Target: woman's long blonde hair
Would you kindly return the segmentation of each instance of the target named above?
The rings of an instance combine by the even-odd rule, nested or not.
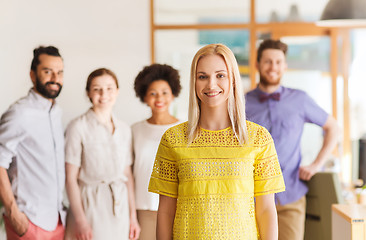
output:
[[[197,96],[195,87],[197,66],[200,59],[208,55],[220,55],[224,60],[228,70],[228,75],[230,83],[230,89],[228,101],[228,113],[233,131],[240,144],[246,143],[247,138],[247,134],[244,97],[238,65],[234,55],[229,48],[222,44],[211,44],[203,47],[197,52],[193,59],[191,67],[190,93],[189,100],[188,129],[188,144],[192,143],[200,134],[200,129],[199,125],[200,117],[200,101]]]

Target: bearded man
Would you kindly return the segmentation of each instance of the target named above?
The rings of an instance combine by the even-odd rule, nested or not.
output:
[[[339,129],[336,120],[319,106],[303,91],[285,87],[281,85],[281,79],[287,68],[286,57],[287,45],[281,41],[268,39],[262,42],[258,49],[256,66],[260,76],[260,81],[256,89],[251,91],[246,94],[246,109],[247,119],[267,128],[273,137],[286,187],[286,191],[276,194],[276,205],[278,217],[279,235],[279,240],[303,240],[304,236],[305,215],[306,201],[305,196],[308,190],[305,182],[311,179],[314,174],[320,170],[330,155],[337,143],[339,135]],[[309,166],[301,166],[301,156],[300,141],[305,123],[312,123],[321,127],[324,131],[323,145],[314,161]]]
[[[27,96],[22,98],[10,106],[8,110],[2,115],[0,123],[0,198],[5,210],[4,217],[7,236],[7,240],[28,239],[60,240],[64,238],[64,227],[65,213],[62,203],[65,178],[64,163],[64,138],[61,117],[61,110],[55,101],[61,90],[63,83],[63,61],[57,48],[52,46],[44,47],[40,46],[33,51],[34,55],[31,65],[30,77],[33,85]]]

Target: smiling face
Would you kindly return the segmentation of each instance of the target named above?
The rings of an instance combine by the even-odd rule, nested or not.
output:
[[[93,78],[92,80],[88,91],[87,94],[93,105],[94,110],[95,109],[102,110],[109,110],[114,106],[116,99],[118,95],[118,89],[116,84],[116,80],[111,76],[107,74],[106,74]]]
[[[64,65],[61,57],[48,55],[46,54],[42,54],[38,57],[40,62],[35,71],[32,70],[30,74],[34,87],[35,91],[42,95],[44,97],[51,100],[56,98],[59,94],[62,88],[63,82],[63,69]]]
[[[169,111],[169,107],[172,102],[174,98],[171,88],[167,81],[163,80],[156,80],[151,83],[148,88],[146,92],[146,94],[144,98],[144,102],[150,107],[153,113],[163,112],[167,112]]]
[[[260,78],[260,84],[264,85],[265,86],[275,86],[280,85],[280,81],[284,73],[287,68],[287,64],[286,62],[285,55],[282,50],[276,49],[267,49],[262,52],[262,55],[260,59],[257,63],[257,68],[259,72]]]
[[[227,103],[229,95],[230,89],[230,82],[227,67],[223,58],[223,57],[214,54],[205,56],[198,61],[196,73],[196,80],[195,84],[196,94],[201,104],[201,108],[209,108],[222,107],[227,108]]]

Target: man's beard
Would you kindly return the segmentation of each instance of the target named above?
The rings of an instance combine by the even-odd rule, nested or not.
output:
[[[35,87],[38,92],[43,96],[46,98],[50,99],[54,99],[57,98],[61,91],[62,87],[63,86],[59,83],[53,82],[47,82],[44,84],[42,84],[42,83],[38,77],[37,75],[36,77],[36,82]],[[51,84],[56,84],[60,87],[59,88],[56,92],[56,90],[51,90],[47,88],[48,87],[46,86]]]
[[[275,86],[280,84],[280,82],[281,78],[279,78],[274,81],[270,81],[265,77],[260,74],[260,83],[264,86]]]

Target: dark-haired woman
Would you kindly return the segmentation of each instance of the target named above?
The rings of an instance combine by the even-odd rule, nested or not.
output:
[[[136,95],[141,101],[149,106],[151,110],[151,117],[145,120],[136,123],[132,126],[134,158],[133,171],[136,185],[136,205],[138,220],[140,224],[141,228],[140,240],[156,240],[156,223],[159,200],[159,196],[153,193],[149,193],[147,189],[155,157],[160,140],[164,132],[169,128],[175,125],[180,121],[170,113],[169,108],[175,97],[178,96],[181,88],[178,71],[168,65],[154,64],[144,68],[136,77],[134,85]]]

